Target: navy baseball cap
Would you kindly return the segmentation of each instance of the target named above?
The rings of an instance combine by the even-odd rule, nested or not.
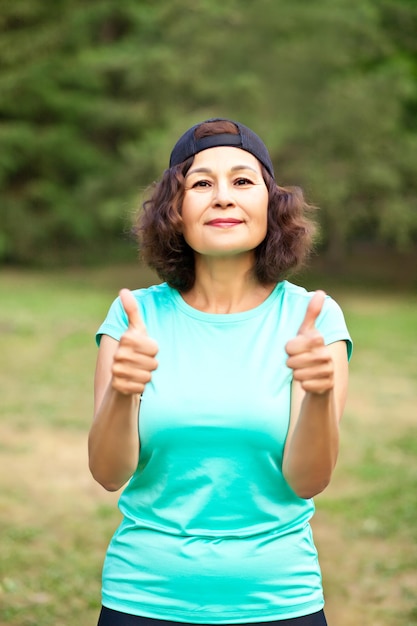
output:
[[[228,146],[240,148],[254,155],[265,167],[271,176],[274,178],[274,172],[272,162],[268,151],[262,140],[250,129],[242,124],[235,121],[222,118],[214,118],[198,123],[185,132],[176,143],[171,153],[169,166],[172,167],[181,163],[190,157],[200,152],[213,147],[224,146]],[[199,139],[195,138],[195,131],[202,123],[224,121],[233,123],[236,127],[238,134],[226,133],[210,135]]]

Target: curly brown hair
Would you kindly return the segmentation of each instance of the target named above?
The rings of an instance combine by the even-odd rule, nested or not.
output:
[[[141,255],[145,263],[157,272],[158,276],[172,287],[182,292],[187,292],[194,286],[195,278],[194,250],[187,244],[182,234],[181,208],[185,189],[185,177],[193,161],[193,156],[182,163],[164,171],[160,180],[150,188],[150,197],[143,203],[142,208],[138,213],[133,231],[138,239]],[[301,268],[311,251],[316,228],[310,217],[313,207],[305,201],[302,190],[297,187],[280,187],[268,172],[265,167],[261,165],[262,174],[269,194],[267,235],[255,250],[254,274],[259,282],[265,285],[278,282],[287,276],[289,272]],[[237,134],[237,130],[232,122],[205,122],[196,131],[197,138],[212,134],[231,133]]]

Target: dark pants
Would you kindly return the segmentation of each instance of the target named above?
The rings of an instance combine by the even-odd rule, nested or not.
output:
[[[122,613],[105,607],[102,607],[99,619],[97,626],[190,626],[210,626],[201,624],[197,625],[161,620]],[[261,622],[251,625],[245,624],[237,626],[327,626],[326,619],[323,610],[313,614],[300,617],[268,622]]]

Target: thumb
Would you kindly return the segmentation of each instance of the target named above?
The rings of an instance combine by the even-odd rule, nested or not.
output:
[[[321,290],[317,290],[314,294],[310,300],[308,305],[304,319],[298,331],[298,335],[303,335],[308,333],[315,329],[315,323],[322,310],[324,302],[326,297],[326,293]]]
[[[135,298],[132,293],[129,289],[124,288],[120,291],[119,296],[123,307],[126,313],[128,319],[129,327],[146,332],[146,328],[140,315],[138,306]]]

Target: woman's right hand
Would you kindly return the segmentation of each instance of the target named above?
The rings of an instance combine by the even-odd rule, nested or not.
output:
[[[146,385],[151,380],[152,374],[159,364],[155,358],[158,351],[158,344],[148,336],[146,328],[140,315],[137,303],[130,289],[122,289],[119,294],[121,302],[128,318],[128,328],[121,338],[113,360],[111,386],[117,391],[125,395],[142,394]]]

